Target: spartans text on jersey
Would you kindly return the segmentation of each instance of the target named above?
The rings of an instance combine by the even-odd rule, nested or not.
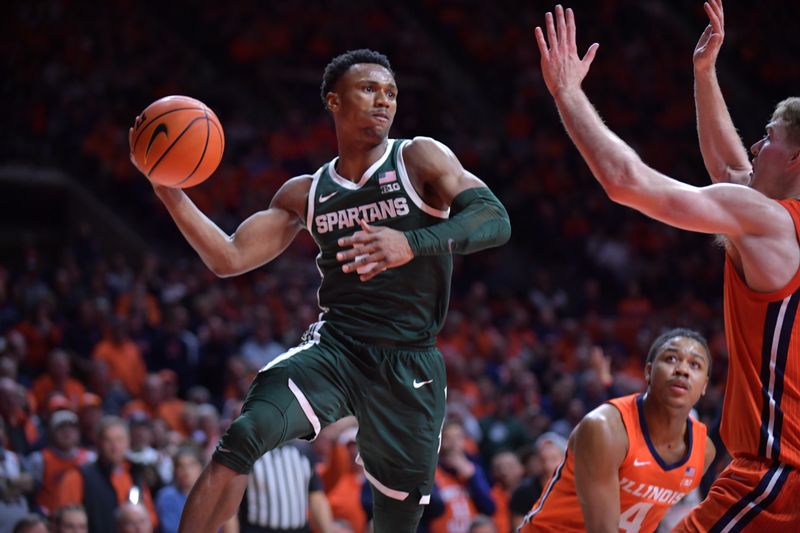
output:
[[[317,233],[322,234],[332,231],[355,227],[359,219],[368,223],[401,217],[410,213],[406,197],[399,197],[388,200],[380,200],[376,202],[322,214],[315,216],[314,221]]]

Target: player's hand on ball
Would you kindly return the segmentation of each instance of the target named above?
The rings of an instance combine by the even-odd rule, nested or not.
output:
[[[393,268],[407,263],[413,259],[413,253],[404,234],[391,228],[371,226],[363,221],[358,221],[362,229],[350,236],[339,239],[338,244],[343,247],[350,249],[339,252],[335,258],[343,264],[342,268],[345,273],[356,272],[359,276],[361,281],[367,281],[389,268]]]

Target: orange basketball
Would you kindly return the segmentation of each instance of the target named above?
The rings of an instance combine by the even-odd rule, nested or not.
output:
[[[129,138],[131,155],[140,170],[153,182],[170,187],[187,188],[203,182],[215,171],[221,160],[224,149],[224,134],[220,123],[213,111],[200,101],[186,96],[170,96],[160,99],[148,106],[136,119]]]

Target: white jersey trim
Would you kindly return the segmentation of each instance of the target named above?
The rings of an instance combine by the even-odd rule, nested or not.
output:
[[[322,166],[314,174],[312,177],[312,182],[308,194],[308,198],[306,218],[306,229],[313,235],[312,227],[313,228],[312,222],[313,223],[315,200],[317,186],[322,173]]]
[[[344,188],[350,190],[357,190],[363,187],[379,167],[384,163],[391,153],[395,140],[393,139],[388,139],[386,149],[383,155],[374,163],[368,168],[357,183],[355,183],[343,177],[338,174],[335,167],[339,157],[333,159],[328,166],[330,176],[335,183]]]
[[[404,141],[398,151],[397,160],[397,165],[398,173],[408,196],[419,209],[428,214],[435,217],[445,219],[449,218],[450,208],[446,210],[439,210],[425,203],[414,188],[410,180],[403,158],[403,151],[410,141]],[[453,154],[446,146],[434,140],[446,153]]]
[[[393,499],[403,501],[408,497],[409,493],[389,488],[378,480],[367,471],[361,458],[360,453],[356,459],[356,463],[364,467],[364,474],[373,486],[384,495]]]

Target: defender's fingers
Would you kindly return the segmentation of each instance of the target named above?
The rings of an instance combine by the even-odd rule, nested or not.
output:
[[[576,37],[576,27],[573,10],[567,7],[566,14],[567,46],[571,52],[577,52]]]
[[[541,27],[537,26],[534,31],[535,36],[538,47],[541,55],[543,59],[549,59],[549,51]]]
[[[548,40],[550,46],[550,50],[556,49],[558,45],[558,39],[556,34],[553,16],[551,12],[547,12],[545,16],[545,20]]]
[[[566,24],[563,7],[560,5],[556,5],[556,15],[557,35],[559,40],[559,44],[563,49],[567,49],[568,45],[567,36]]]
[[[586,64],[587,68],[590,67],[596,55],[596,53],[599,47],[599,43],[593,43],[589,48],[581,62]]]

